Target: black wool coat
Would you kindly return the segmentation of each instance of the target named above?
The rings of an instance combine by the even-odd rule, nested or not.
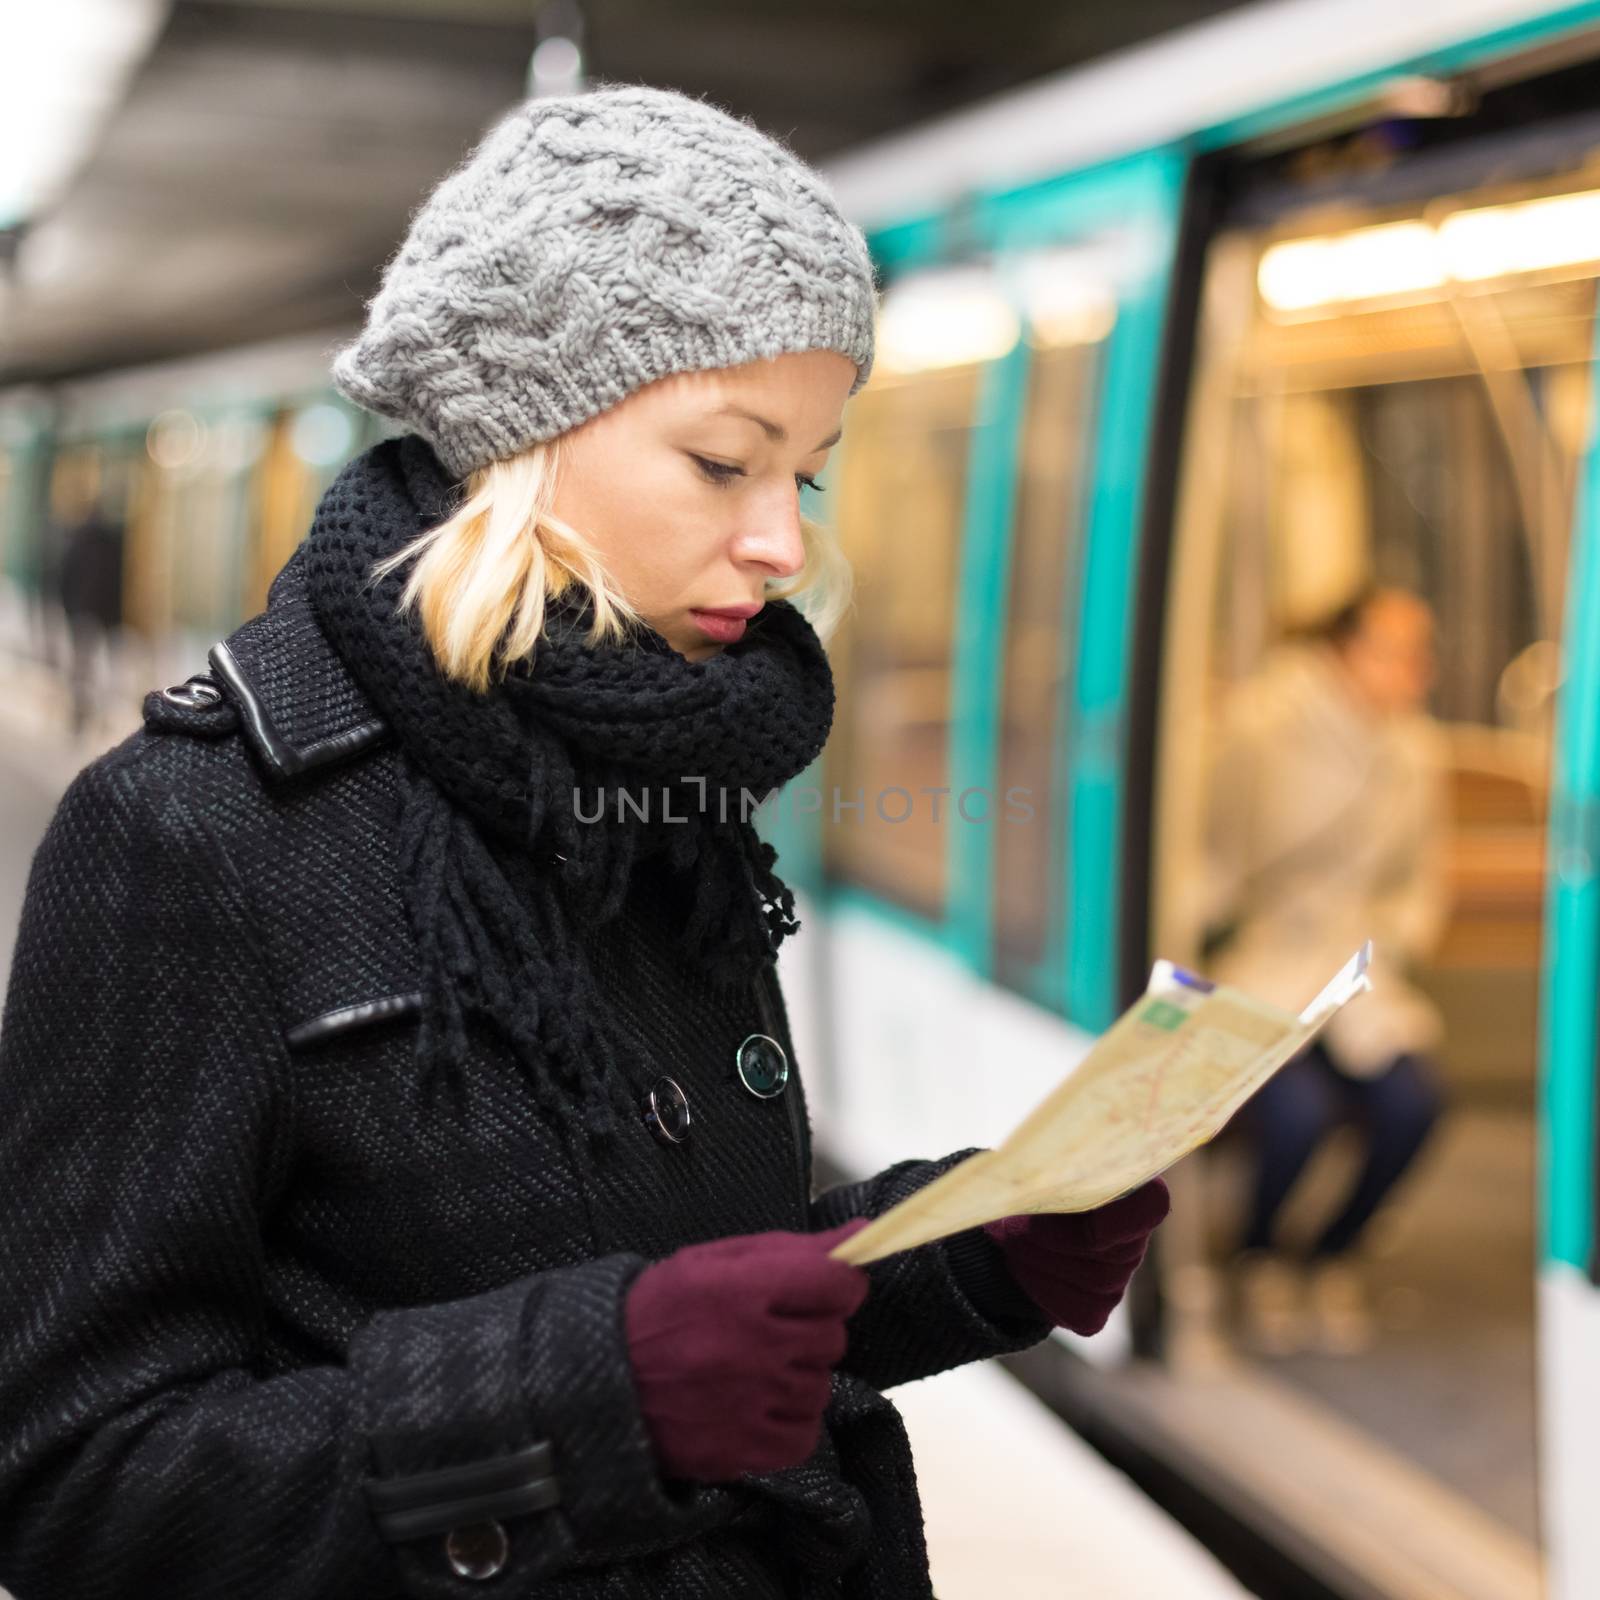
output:
[[[929,1595],[911,1451],[884,1388],[1038,1341],[1048,1330],[980,1233],[874,1265],[814,1457],[790,1471],[700,1487],[659,1475],[637,1405],[624,1339],[622,1300],[643,1265],[693,1241],[770,1228],[819,1230],[890,1206],[957,1160],[914,1161],[813,1197],[802,1087],[759,1101],[736,1081],[735,1047],[769,1015],[794,1060],[780,993],[714,986],[684,965],[648,876],[590,949],[601,987],[688,1095],[694,1124],[687,1143],[665,1147],[640,1122],[626,1129],[583,1183],[495,1037],[474,1027],[469,1070],[440,1078],[413,1059],[419,978],[394,858],[397,754],[385,724],[316,626],[296,556],[275,581],[267,609],[211,652],[219,703],[183,706],[152,694],[144,728],[77,776],[34,859],[0,1031],[0,1581],[21,1600],[382,1600],[486,1594],[554,1599]],[[489,1551],[483,1577],[457,1571],[446,1546],[457,1550]]]

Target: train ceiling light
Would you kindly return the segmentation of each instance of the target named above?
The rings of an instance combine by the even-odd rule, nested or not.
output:
[[[1019,341],[1022,319],[990,269],[966,267],[936,270],[907,277],[890,286],[884,295],[877,333],[877,364],[887,372],[904,373],[994,360],[1006,353]]]
[[[1585,192],[1457,212],[1443,219],[1437,231],[1452,277],[1465,281],[1551,270],[1600,261],[1600,193]]]
[[[878,363],[886,372],[906,373],[998,359],[1010,351],[1025,331],[1032,342],[1048,345],[1095,343],[1108,335],[1116,319],[1116,283],[1123,274],[1125,251],[1120,241],[1024,252],[979,265],[946,266],[911,275],[892,284],[884,296],[878,327]]]
[[[147,452],[151,461],[162,470],[176,472],[196,466],[203,459],[206,442],[206,426],[188,410],[172,409],[160,414],[148,425],[146,436]]]
[[[1266,248],[1256,278],[1261,297],[1272,310],[1283,313],[1332,313],[1357,303],[1411,296],[1444,287],[1451,282],[1474,284],[1496,279],[1595,266],[1600,260],[1600,192],[1582,192],[1454,211],[1436,222],[1415,219],[1352,229],[1344,233],[1281,241]]]
[[[1114,238],[1048,250],[1031,251],[1007,260],[1003,272],[1013,298],[1023,308],[1030,337],[1037,345],[1092,344],[1108,336],[1115,322],[1117,299],[1114,285],[1128,276],[1130,254],[1125,240]]]
[[[1361,228],[1339,235],[1284,241],[1266,249],[1258,270],[1258,287],[1263,299],[1275,310],[1293,312],[1409,293],[1441,286],[1446,279],[1433,228],[1425,222],[1411,221]]]

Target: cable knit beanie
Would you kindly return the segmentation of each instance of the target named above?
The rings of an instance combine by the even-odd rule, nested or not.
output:
[[[399,421],[428,440],[455,477],[561,434],[663,376],[815,349],[835,350],[857,363],[856,393],[871,372],[875,281],[865,239],[839,212],[821,177],[781,144],[745,120],[678,92],[636,85],[606,85],[580,95],[529,100],[505,117],[421,205],[370,306],[364,331],[333,362],[333,383],[352,403]]]

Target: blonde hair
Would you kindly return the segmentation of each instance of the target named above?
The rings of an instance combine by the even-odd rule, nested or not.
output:
[[[401,595],[399,611],[416,610],[431,651],[446,676],[481,693],[514,662],[531,655],[542,633],[547,602],[577,584],[588,591],[594,603],[587,643],[620,643],[643,619],[624,597],[584,534],[553,514],[551,506],[562,459],[561,437],[474,471],[466,481],[464,500],[448,519],[373,566],[376,579],[411,561],[415,563]],[[848,608],[853,584],[850,565],[829,528],[801,515],[805,561],[798,574],[766,585],[765,598],[794,600],[823,640],[829,637]]]

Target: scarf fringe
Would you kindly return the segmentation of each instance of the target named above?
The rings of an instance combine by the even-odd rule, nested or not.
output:
[[[635,648],[589,647],[581,637],[582,609],[553,607],[533,661],[482,696],[445,679],[432,661],[415,619],[397,609],[403,573],[372,583],[371,565],[439,520],[451,485],[426,442],[412,437],[382,442],[348,465],[325,495],[301,553],[318,621],[397,733],[402,751],[398,858],[407,913],[419,951],[424,1002],[417,1049],[461,1090],[473,1017],[495,1029],[525,1072],[540,1110],[562,1127],[580,1161],[635,1114],[627,1067],[648,1068],[602,1001],[582,937],[623,913],[637,863],[662,853],[688,908],[682,937],[689,956],[717,983],[749,982],[799,924],[772,847],[761,841],[734,796],[768,792],[806,768],[824,746],[832,716],[833,685],[825,651],[802,615],[786,601],[773,602],[741,643],[705,663],[690,663],[650,630]],[[609,796],[699,783],[699,804],[672,818],[584,821],[569,801],[581,787]]]
[[[407,907],[424,968],[425,1005],[419,1049],[456,1075],[468,1057],[468,1017],[479,1016],[507,1042],[528,1077],[540,1110],[595,1143],[610,1139],[632,1109],[623,1062],[632,1047],[604,1026],[605,1008],[573,935],[576,918],[556,873],[529,869],[524,884],[513,883],[495,853],[410,759],[403,762],[400,838]],[[698,848],[673,865],[693,882],[694,898],[684,929],[685,944],[714,982],[731,985],[749,979],[772,961],[781,940],[799,928],[791,891],[775,873],[776,853],[747,822],[690,836]],[[634,839],[610,853],[596,915],[601,920],[619,908],[629,883]],[[703,859],[707,849],[720,854],[719,863]]]

